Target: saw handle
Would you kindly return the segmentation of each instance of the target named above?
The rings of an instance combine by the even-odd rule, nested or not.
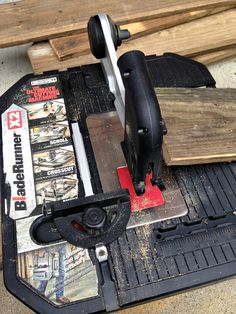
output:
[[[151,81],[147,67],[145,56],[141,51],[130,51],[121,56],[118,61],[118,66],[120,70],[125,89],[125,129],[124,140],[122,146],[126,160],[134,185],[137,194],[143,194],[145,187],[145,179],[148,172],[152,171],[153,174],[152,181],[157,184],[160,182],[160,168],[162,160],[162,149],[163,135],[167,132],[161,116],[160,107],[154,90]]]

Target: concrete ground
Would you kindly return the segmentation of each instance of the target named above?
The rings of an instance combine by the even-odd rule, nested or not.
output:
[[[209,314],[213,313],[224,314],[232,314],[236,313],[236,279],[231,279],[226,281],[209,286],[190,291],[137,307],[118,312],[124,314],[144,313],[147,314],[168,314],[172,312],[178,314]],[[3,49],[0,50],[0,96],[12,85],[23,76],[32,71],[26,52],[28,45]],[[209,68],[217,82],[217,87],[232,88],[236,88],[236,58],[235,58],[212,65]],[[7,292],[3,284],[2,271],[0,273],[0,314],[27,314],[34,313]]]

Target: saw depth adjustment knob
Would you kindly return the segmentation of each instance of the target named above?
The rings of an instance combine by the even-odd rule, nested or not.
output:
[[[85,209],[82,219],[82,222],[84,226],[92,229],[98,229],[102,228],[105,224],[106,220],[106,214],[104,210],[102,208],[98,207],[90,207]]]

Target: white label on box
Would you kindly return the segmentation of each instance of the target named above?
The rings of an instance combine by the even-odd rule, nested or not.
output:
[[[50,77],[52,78],[41,79],[33,81],[31,81],[31,84],[32,86],[41,85],[53,83],[56,83],[57,81],[57,77]]]

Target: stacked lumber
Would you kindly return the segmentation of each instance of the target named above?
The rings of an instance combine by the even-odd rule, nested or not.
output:
[[[121,28],[128,29],[131,33],[131,39],[125,42],[118,49],[118,56],[130,50],[141,50],[147,55],[151,55],[155,54],[160,55],[166,52],[173,52],[181,55],[190,57],[205,64],[209,64],[232,56],[236,55],[236,11],[235,4],[224,2],[223,6],[209,7],[198,9],[193,7],[191,11],[184,11],[177,14],[174,10],[170,15],[146,19],[142,16],[140,21],[126,23],[120,22]],[[29,48],[28,53],[31,63],[35,73],[41,73],[47,70],[53,70],[57,69],[62,70],[80,65],[98,62],[93,56],[90,51],[87,32],[80,30],[80,33],[51,39],[48,41],[36,44]]]
[[[147,35],[152,34],[165,29],[202,17],[216,13],[226,9],[224,7],[220,7],[215,9],[204,9],[197,11],[193,11],[178,14],[174,14],[170,16],[163,17],[137,22],[126,24],[121,24],[121,29],[128,29],[131,34],[131,44],[133,39],[139,38]],[[59,59],[60,60],[64,60],[69,58],[83,55],[89,53],[90,51],[87,32],[78,34],[50,40],[50,44]]]
[[[90,52],[86,30],[89,17],[102,11],[110,15],[114,21],[131,32],[132,38],[123,44],[118,50],[119,55],[129,50],[140,49],[146,54],[161,54],[165,52],[175,52],[201,61],[207,64],[236,54],[236,0],[161,0],[157,1],[153,0],[148,1],[134,0],[127,1],[105,0],[89,1],[85,2],[81,0],[52,0],[48,1],[26,0],[12,3],[0,4],[0,48],[31,42],[35,43],[28,52],[34,72],[39,73],[47,70],[62,69],[90,63],[97,62]]]
[[[166,52],[174,52],[184,56],[187,56],[207,64],[235,55],[236,51],[236,9],[231,9],[223,12],[212,15],[185,23],[157,32],[135,38],[125,42],[119,47],[117,52],[119,56],[127,51],[135,49],[143,51],[147,55],[155,54],[160,55]],[[36,73],[40,73],[46,70],[63,69],[80,65],[97,62],[97,61],[89,51],[88,42],[84,40],[84,36],[81,43],[80,39],[82,34],[59,39],[50,40],[50,42],[46,42],[40,43],[29,48],[28,52],[31,62],[33,68]]]

